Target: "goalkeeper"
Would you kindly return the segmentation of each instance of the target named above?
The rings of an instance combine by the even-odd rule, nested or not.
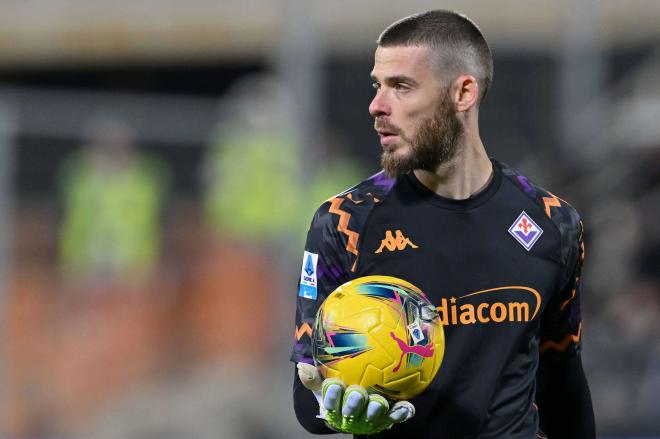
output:
[[[492,80],[492,55],[482,33],[467,17],[451,11],[437,10],[407,17],[389,26],[379,37],[372,74],[375,95],[369,107],[383,150],[381,161],[385,170],[327,201],[317,210],[308,233],[297,297],[295,342],[291,360],[297,363],[293,392],[295,413],[303,428],[318,434],[340,432],[384,438],[503,439],[595,439],[594,415],[589,390],[581,360],[581,272],[584,256],[582,221],[573,207],[504,164],[488,156],[479,133],[478,113]],[[358,386],[348,386],[337,380],[322,380],[312,362],[312,329],[319,306],[332,291],[347,281],[369,275],[395,276],[417,285],[437,308],[444,327],[446,345],[443,363],[431,385],[413,400],[393,403]]]

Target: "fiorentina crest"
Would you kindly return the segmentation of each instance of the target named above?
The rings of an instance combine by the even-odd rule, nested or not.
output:
[[[541,228],[523,211],[507,231],[528,251],[529,251],[537,241],[543,232]]]

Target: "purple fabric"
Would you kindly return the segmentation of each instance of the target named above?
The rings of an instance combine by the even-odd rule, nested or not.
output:
[[[391,189],[394,184],[394,179],[387,177],[383,171],[380,172],[370,177],[369,178],[368,180],[379,186],[383,186],[387,188],[388,190]]]
[[[333,266],[327,267],[320,264],[317,268],[317,275],[319,279],[326,275],[330,275],[334,279],[338,279],[344,277],[348,274],[343,267],[337,267]]]
[[[518,178],[517,179],[521,185],[522,185],[524,190],[529,194],[533,194],[534,193],[534,189],[529,182],[525,176],[520,175],[516,177]]]

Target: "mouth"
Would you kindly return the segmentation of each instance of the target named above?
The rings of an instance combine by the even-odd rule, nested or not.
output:
[[[383,145],[387,145],[395,141],[398,136],[398,134],[392,131],[391,131],[380,129],[376,130],[379,136],[381,144]]]

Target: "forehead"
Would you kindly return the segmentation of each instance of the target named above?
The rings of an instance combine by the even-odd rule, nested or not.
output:
[[[429,57],[430,52],[428,47],[422,46],[400,46],[384,47],[378,46],[375,52],[374,65],[372,76],[378,78],[392,76],[408,76],[421,81],[425,79],[432,79],[434,75],[430,68]]]

